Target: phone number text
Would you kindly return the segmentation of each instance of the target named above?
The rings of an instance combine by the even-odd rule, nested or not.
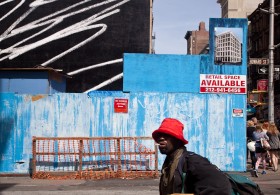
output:
[[[239,88],[223,87],[201,87],[200,90],[201,93],[235,93],[246,94],[246,89],[244,88]]]

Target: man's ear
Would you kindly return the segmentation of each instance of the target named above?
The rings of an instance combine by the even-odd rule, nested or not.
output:
[[[183,141],[179,140],[177,140],[177,144],[179,148],[184,146],[185,144]]]
[[[184,146],[184,142],[180,140],[173,137],[172,136],[173,140],[172,138],[172,143],[174,147],[175,148],[179,148],[183,146]]]

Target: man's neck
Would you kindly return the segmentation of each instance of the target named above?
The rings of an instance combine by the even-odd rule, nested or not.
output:
[[[186,150],[186,147],[184,146],[180,146],[182,147],[177,148],[173,151],[168,154],[167,157],[171,159],[173,159],[177,154],[179,152],[182,150]]]

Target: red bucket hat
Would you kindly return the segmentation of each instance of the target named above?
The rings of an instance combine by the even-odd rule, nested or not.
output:
[[[167,118],[163,120],[159,128],[152,133],[153,140],[154,139],[157,143],[158,135],[162,133],[167,134],[176,138],[180,140],[185,144],[189,143],[188,142],[185,138],[184,140],[183,132],[184,126],[179,120],[171,118]]]

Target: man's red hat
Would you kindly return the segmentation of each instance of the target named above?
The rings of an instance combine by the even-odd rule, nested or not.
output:
[[[176,139],[180,140],[185,144],[189,143],[188,142],[185,138],[184,140],[183,132],[184,126],[179,120],[172,118],[165,118],[162,122],[159,128],[152,133],[153,140],[154,139],[157,143],[157,140],[160,134],[167,134],[171,136],[176,138]]]

